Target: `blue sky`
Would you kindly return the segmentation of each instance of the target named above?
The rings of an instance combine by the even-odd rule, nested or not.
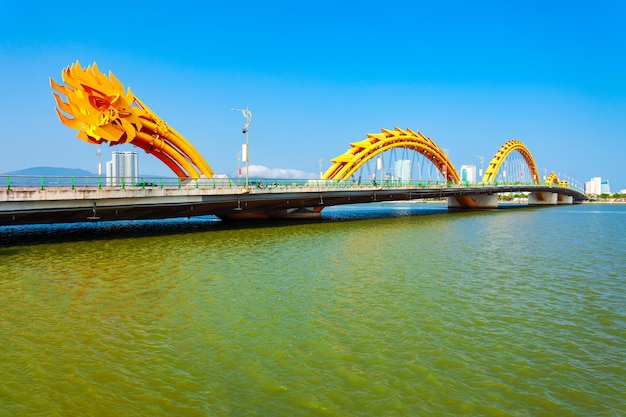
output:
[[[194,145],[217,173],[235,175],[245,119],[230,108],[248,106],[254,115],[250,129],[250,164],[273,170],[295,170],[316,175],[320,158],[325,171],[331,160],[368,134],[396,126],[420,131],[447,150],[456,168],[465,163],[479,164],[478,154],[488,161],[507,140],[520,139],[530,150],[540,171],[554,171],[583,182],[595,175],[610,180],[612,192],[626,188],[626,171],[622,168],[626,154],[626,2],[602,0],[592,2],[550,1],[497,2],[481,1],[365,1],[166,2],[76,3],[76,13],[64,9],[64,3],[0,1],[0,72],[2,76],[0,173],[36,166],[57,166],[97,171],[96,147],[75,139],[76,132],[62,125],[57,118],[48,78],[61,81],[61,70],[78,60],[84,67],[96,61],[102,72],[112,71],[124,85]],[[140,173],[171,176],[170,170],[140,149]],[[132,150],[131,146],[104,148],[103,160],[110,159],[110,150]]]

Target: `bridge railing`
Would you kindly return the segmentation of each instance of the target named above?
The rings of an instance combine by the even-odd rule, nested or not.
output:
[[[170,188],[196,188],[209,189],[246,188],[245,178],[238,178],[219,177],[192,179],[182,181],[178,178],[166,177],[140,177],[136,179],[89,176],[48,176],[2,175],[0,179],[0,187],[8,190],[26,187],[43,190],[53,188],[94,188],[121,189]],[[248,182],[248,188],[267,189],[280,189],[304,187],[334,188],[383,187],[427,188],[436,187],[472,187],[522,185],[539,185],[529,182],[497,182],[491,183],[473,182],[449,183],[431,180],[395,180],[391,179],[375,180],[343,180],[339,181],[319,179],[284,179],[250,178]],[[567,187],[555,184],[551,187]]]

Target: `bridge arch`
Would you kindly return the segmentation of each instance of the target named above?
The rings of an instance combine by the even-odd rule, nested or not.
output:
[[[545,182],[545,184],[550,185],[558,185],[559,183],[559,179],[556,173],[552,172],[546,177]]]
[[[448,158],[445,152],[430,139],[426,137],[419,132],[415,132],[409,129],[403,130],[395,127],[394,130],[382,129],[381,133],[367,134],[367,139],[357,142],[351,143],[349,150],[331,160],[333,164],[323,175],[323,179],[345,180],[349,178],[360,168],[378,155],[393,148],[404,148],[418,152],[428,159],[444,177],[447,182],[458,183],[460,178],[455,168]]]
[[[551,172],[546,178],[545,180],[545,184],[548,185],[555,185],[566,186],[566,188],[569,184],[569,182],[567,181],[560,180],[555,172]]]
[[[489,164],[482,180],[483,183],[493,183],[502,164],[508,155],[516,150],[522,156],[527,165],[531,175],[533,183],[540,183],[540,176],[533,158],[530,152],[522,142],[518,140],[510,140],[503,145],[497,152]]]

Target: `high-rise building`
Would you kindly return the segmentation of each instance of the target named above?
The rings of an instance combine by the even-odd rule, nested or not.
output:
[[[603,180],[602,182],[601,180],[600,190],[601,190],[600,194],[611,194],[610,189],[609,180]]]
[[[412,179],[411,168],[412,170],[412,165],[410,160],[396,160],[394,166],[394,176],[396,181],[403,181],[407,182]]]
[[[137,152],[132,151],[120,152],[114,151],[112,154],[112,160],[106,163],[106,185],[109,186],[132,185],[138,182],[138,157]]]
[[[476,181],[476,166],[473,164],[465,164],[461,166],[460,171],[460,182],[475,183]]]
[[[589,195],[597,195],[602,194],[601,184],[602,182],[601,177],[594,177],[585,183],[585,193]]]

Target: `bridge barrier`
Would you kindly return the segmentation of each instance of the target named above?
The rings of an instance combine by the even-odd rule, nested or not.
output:
[[[86,188],[129,189],[170,188],[187,189],[191,188],[202,189],[229,189],[246,188],[245,179],[241,178],[217,177],[182,180],[176,177],[159,177],[143,176],[134,181],[123,179],[117,184],[113,184],[111,178],[94,176],[41,176],[5,175],[0,177],[0,184],[4,184],[7,190],[22,187],[36,187],[42,190],[53,188]],[[477,182],[446,183],[441,181],[407,180],[392,180],[386,179],[381,182],[377,180],[346,180],[310,179],[288,179],[248,178],[248,189],[282,189],[304,187],[312,187],[324,189],[371,187],[375,188],[390,187],[424,188],[437,187],[483,187],[513,185],[536,185],[530,182],[499,182],[487,183]],[[552,188],[572,188],[567,186],[554,184]]]
[[[141,176],[136,181],[132,181],[127,178],[120,178],[119,183],[113,184],[112,178],[93,176],[39,176],[17,175],[2,175],[0,179],[0,184],[6,184],[6,189],[18,187],[37,187],[41,189],[67,187],[75,188],[80,187],[88,188],[92,187],[101,188],[144,188],[159,187],[196,188],[211,189],[245,187],[245,179],[241,178],[220,177],[189,179],[184,181],[176,177],[159,177]],[[381,183],[375,180],[370,181],[350,180],[292,179],[248,178],[248,188],[313,187],[336,188],[390,186],[425,187],[446,185],[442,182],[430,181],[398,181],[386,180]]]

